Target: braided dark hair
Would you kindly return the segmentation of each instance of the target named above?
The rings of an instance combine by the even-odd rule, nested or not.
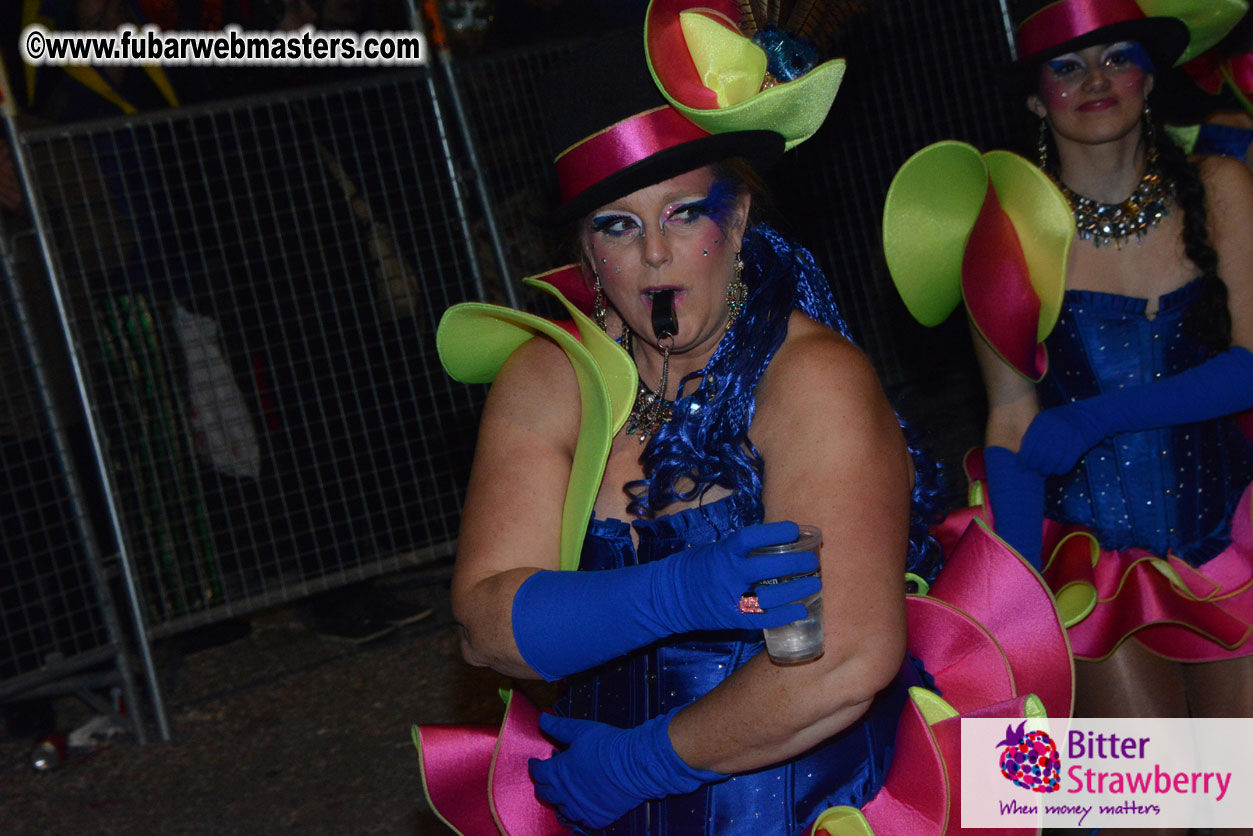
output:
[[[1184,315],[1183,326],[1195,341],[1213,354],[1217,354],[1232,346],[1232,321],[1228,304],[1228,288],[1218,273],[1218,257],[1209,240],[1208,215],[1205,189],[1197,168],[1184,153],[1158,125],[1151,124],[1150,128],[1157,139],[1160,167],[1164,175],[1175,183],[1175,202],[1183,212],[1184,224],[1182,236],[1186,255],[1202,272],[1202,294]]]

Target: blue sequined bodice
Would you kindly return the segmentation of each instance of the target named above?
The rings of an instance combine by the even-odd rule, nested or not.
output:
[[[1203,123],[1200,127],[1197,140],[1192,153],[1208,156],[1226,156],[1245,161],[1250,144],[1253,143],[1253,131],[1240,127],[1211,123]]]
[[[804,755],[776,767],[737,776],[690,793],[643,805],[600,833],[618,836],[767,836],[799,833],[818,813],[835,804],[861,805],[882,785],[908,685],[917,683],[908,668],[858,723]],[[759,631],[726,631],[678,636],[650,646],[569,681],[571,688],[559,708],[573,716],[629,727],[700,698],[764,648]],[[713,542],[753,522],[752,503],[733,495],[709,504],[633,524],[640,537],[638,549],[632,545],[630,525],[618,520],[592,520],[582,553],[580,570],[610,569],[658,560],[691,546]]]
[[[1049,479],[1047,501],[1049,517],[1091,527],[1103,546],[1116,550],[1137,545],[1161,556],[1170,551],[1195,566],[1214,556],[1230,542],[1230,516],[1245,486],[1253,479],[1253,450],[1231,418],[1112,436],[1087,453],[1069,473]],[[1057,325],[1046,341],[1050,371],[1037,388],[1042,409],[1152,382],[1201,364],[1207,357],[1205,350],[1187,336],[1182,326],[1183,314],[1202,292],[1203,282],[1197,279],[1160,299],[1159,312],[1151,319],[1146,316],[1147,300],[1093,291],[1067,291]]]

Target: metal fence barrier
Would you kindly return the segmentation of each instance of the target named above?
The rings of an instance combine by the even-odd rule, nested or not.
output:
[[[16,696],[31,698],[50,693],[73,693],[120,722],[128,722],[140,743],[148,734],[114,597],[117,566],[105,567],[90,509],[94,499],[85,489],[76,464],[88,443],[64,382],[68,377],[53,322],[39,312],[50,310],[49,288],[39,264],[34,236],[0,225],[0,375],[0,452],[3,456],[4,479],[0,491],[0,702]],[[136,707],[124,721],[118,710],[123,704]]]
[[[40,432],[3,428],[7,470],[25,471],[35,512],[4,507],[6,562],[1,568],[0,699],[99,664],[111,680],[132,689],[132,660],[138,660],[159,732],[170,737],[150,643],[186,630],[452,554],[483,389],[453,384],[439,368],[432,336],[447,306],[471,297],[516,303],[518,278],[558,265],[560,254],[537,218],[550,189],[535,82],[570,45],[563,42],[461,63],[445,59],[411,72],[100,121],[11,132],[35,223],[23,270],[46,271],[28,318],[14,307],[16,257],[5,258],[8,287],[6,393],[15,414],[20,391]],[[928,337],[906,320],[880,262],[878,209],[892,174],[911,152],[936,138],[961,137],[985,146],[1004,143],[1011,116],[993,107],[988,68],[1008,60],[1001,0],[885,0],[844,34],[850,69],[829,123],[772,175],[784,229],[815,250],[857,334],[890,386],[920,373],[912,354]],[[38,350],[63,351],[63,366],[39,366]]]
[[[482,391],[453,384],[439,368],[432,335],[444,308],[477,294],[468,214],[437,108],[429,69],[279,95],[24,132],[18,138],[22,162],[81,402],[89,406],[86,423],[109,531],[126,576],[143,642],[451,554]]]

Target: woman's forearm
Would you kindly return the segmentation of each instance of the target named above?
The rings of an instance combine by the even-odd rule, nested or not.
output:
[[[892,682],[899,671],[904,655],[903,624],[899,641],[885,640],[860,647],[836,663],[831,647],[821,660],[801,666],[778,666],[763,651],[708,694],[676,714],[669,731],[675,750],[691,767],[723,773],[745,772],[778,763],[801,754],[853,724],[867,712],[876,694]]]

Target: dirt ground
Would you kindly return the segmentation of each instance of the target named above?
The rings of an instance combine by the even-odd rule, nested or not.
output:
[[[495,673],[468,667],[460,659],[444,583],[408,589],[405,594],[435,608],[432,616],[362,648],[346,648],[314,635],[290,607],[256,615],[247,638],[182,656],[167,702],[174,740],[141,747],[120,738],[91,751],[73,750],[59,770],[37,773],[29,765],[30,741],[0,737],[0,832],[13,836],[44,834],[266,834],[432,836],[451,832],[427,809],[409,729],[413,723],[464,722],[498,723],[501,713]],[[69,730],[95,713],[75,697],[57,700],[59,726]]]

